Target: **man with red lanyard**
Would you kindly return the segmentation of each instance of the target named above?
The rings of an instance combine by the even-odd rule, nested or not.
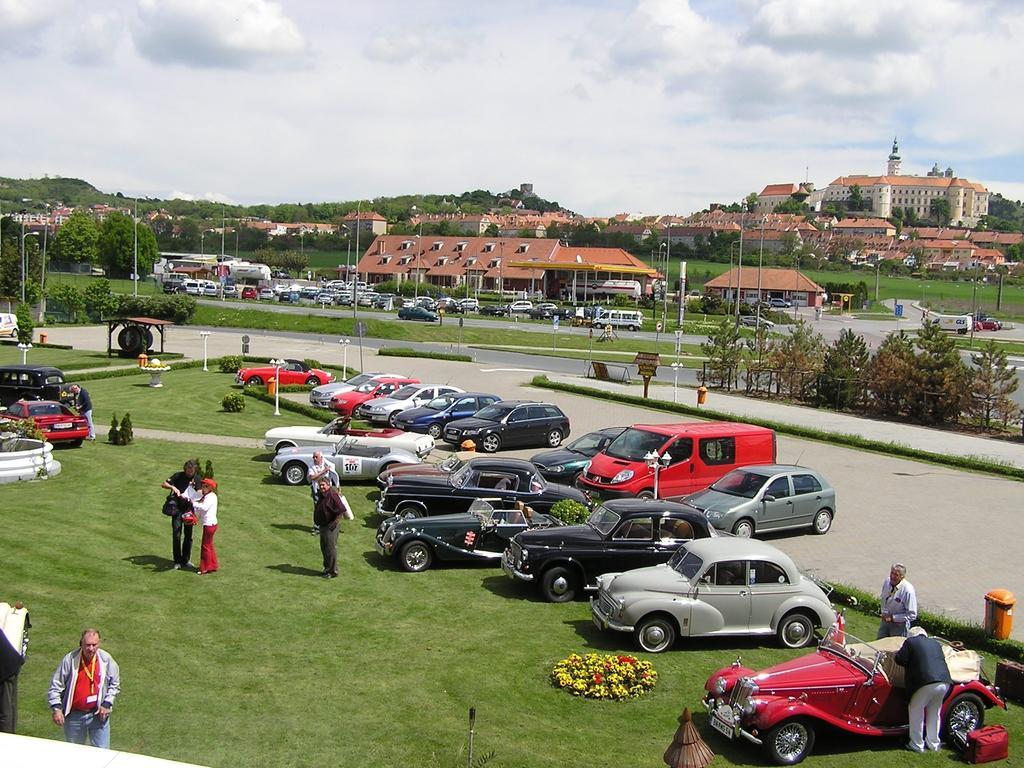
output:
[[[90,628],[83,631],[80,640],[80,648],[68,653],[62,660],[53,676],[48,694],[48,702],[51,708],[53,722],[63,727],[66,741],[81,744],[86,744],[86,736],[93,747],[109,749],[109,716],[115,699],[120,690],[119,667],[109,653],[100,649],[100,634],[98,630]]]

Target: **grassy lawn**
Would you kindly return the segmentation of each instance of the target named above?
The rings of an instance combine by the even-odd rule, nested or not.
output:
[[[265,455],[240,449],[139,439],[127,448],[98,443],[56,452],[65,470],[47,481],[4,486],[0,530],[5,599],[25,601],[33,621],[28,661],[21,674],[19,733],[59,739],[44,702],[48,680],[61,655],[74,646],[84,625],[99,626],[108,649],[122,666],[123,688],[112,724],[113,747],[213,766],[464,766],[467,711],[477,708],[476,754],[497,753],[489,765],[538,767],[656,765],[671,740],[684,705],[697,712],[706,677],[738,656],[756,668],[799,654],[742,638],[686,643],[670,653],[652,657],[660,682],[645,699],[621,703],[583,701],[551,687],[546,676],[555,662],[572,652],[634,652],[628,639],[595,630],[585,601],[561,606],[537,602],[531,591],[514,587],[497,569],[472,566],[440,568],[416,575],[404,574],[373,552],[375,486],[351,486],[345,490],[357,513],[340,539],[341,578],[322,581],[317,539],[309,535],[309,492],[269,480]],[[270,406],[249,399],[244,414],[219,413],[219,393],[229,388],[226,375],[193,371],[170,372],[165,389],[141,391],[134,376],[91,383],[98,410],[129,407],[136,425],[256,436],[273,421]],[[219,572],[207,578],[170,570],[169,521],[160,514],[161,482],[189,456],[212,461],[220,488]],[[901,742],[824,736],[816,747],[815,764],[829,768],[860,767],[868,753],[895,766],[917,765],[921,759],[903,751]],[[695,720],[724,765],[763,764],[749,744],[728,744],[713,734],[698,711]],[[988,718],[1021,733],[1024,717],[1020,708]],[[876,625],[871,617],[851,614],[849,632],[870,637]],[[223,385],[208,386],[209,377],[223,377]]]
[[[26,362],[31,365],[43,365],[59,367],[65,372],[78,370],[128,365],[133,363],[133,359],[126,359],[115,356],[108,358],[105,352],[95,352],[84,350],[71,350],[43,347],[36,345],[27,353]],[[2,343],[0,347],[0,365],[21,364],[22,353],[14,344]]]

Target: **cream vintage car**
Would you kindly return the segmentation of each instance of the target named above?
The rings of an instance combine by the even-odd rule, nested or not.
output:
[[[332,447],[342,442],[364,446],[399,448],[422,458],[429,454],[435,445],[434,439],[428,435],[405,432],[399,429],[354,429],[350,427],[351,418],[340,416],[322,427],[310,426],[296,426],[272,428],[265,433],[264,444],[266,448],[276,453],[284,448],[301,447]]]
[[[786,648],[801,648],[815,641],[815,629],[828,629],[837,619],[823,585],[800,573],[788,555],[766,542],[729,536],[692,540],[682,545],[667,563],[599,577],[599,594],[591,600],[592,619],[600,629],[632,633],[638,647],[652,654],[670,649],[678,636],[775,635]]]

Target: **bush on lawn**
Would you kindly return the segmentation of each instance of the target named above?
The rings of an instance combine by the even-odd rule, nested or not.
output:
[[[127,445],[134,441],[134,436],[130,413],[126,413],[120,423],[119,433],[120,433],[120,445]]]
[[[585,523],[589,515],[589,511],[585,505],[579,502],[569,499],[564,499],[555,503],[550,510],[550,514],[566,523],[568,525],[577,525]]]
[[[241,355],[228,355],[220,358],[219,363],[219,371],[222,373],[237,373],[241,368],[243,364],[243,359]]]
[[[237,413],[243,411],[245,406],[245,397],[239,392],[232,392],[225,395],[222,399],[222,407],[225,412]]]

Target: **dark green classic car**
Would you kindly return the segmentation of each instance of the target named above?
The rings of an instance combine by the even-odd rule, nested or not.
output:
[[[537,513],[520,504],[510,503],[495,498],[475,500],[467,512],[429,517],[392,516],[381,522],[376,535],[376,550],[383,557],[397,557],[400,565],[407,572],[418,572],[428,569],[435,560],[462,561],[483,561],[498,566],[504,550],[513,536],[527,529],[563,526],[562,521],[547,514]]]

